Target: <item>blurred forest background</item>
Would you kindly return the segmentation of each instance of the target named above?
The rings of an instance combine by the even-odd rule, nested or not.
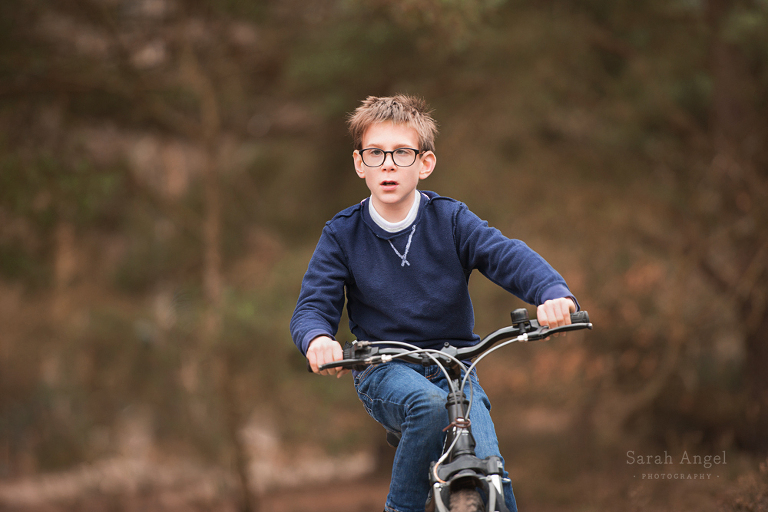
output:
[[[287,329],[307,262],[326,219],[368,195],[363,182],[355,177],[344,117],[366,96],[408,93],[427,98],[440,125],[437,170],[422,188],[457,198],[510,237],[523,239],[561,271],[596,326],[591,332],[501,351],[480,366],[521,510],[768,510],[768,474],[759,468],[768,446],[768,0],[21,0],[0,2],[0,510],[381,510],[392,455],[379,428],[358,403],[351,382],[309,375]],[[479,335],[503,326],[519,301],[476,274],[471,281]],[[728,463],[710,467],[678,465],[681,454],[724,455]],[[709,481],[646,481],[647,472],[712,474]],[[629,465],[627,451],[640,455],[671,454],[676,465]]]

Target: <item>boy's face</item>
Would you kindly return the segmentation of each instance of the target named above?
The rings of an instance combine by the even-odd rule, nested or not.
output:
[[[379,214],[392,223],[405,218],[413,203],[414,193],[419,181],[429,176],[433,170],[436,163],[436,156],[430,151],[418,155],[411,166],[398,166],[394,161],[393,154],[386,154],[384,162],[377,166],[369,166],[364,163],[360,153],[357,149],[353,154],[355,169],[359,177],[365,179],[367,186],[371,192],[373,204]],[[401,148],[420,149],[418,133],[415,129],[407,125],[385,122],[371,125],[365,132],[362,139],[362,150],[374,148],[386,151],[391,151]],[[369,152],[366,152],[366,159],[370,164]]]

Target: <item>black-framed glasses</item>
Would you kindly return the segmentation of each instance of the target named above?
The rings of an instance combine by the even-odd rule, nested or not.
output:
[[[417,157],[422,151],[416,149],[403,147],[391,151],[387,151],[377,148],[369,148],[358,150],[364,164],[369,167],[377,167],[383,165],[386,159],[387,154],[391,155],[393,163],[400,167],[407,167],[413,165]]]

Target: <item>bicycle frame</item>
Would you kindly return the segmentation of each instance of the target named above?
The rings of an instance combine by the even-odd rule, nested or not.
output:
[[[526,309],[518,309],[512,312],[512,325],[495,331],[472,347],[456,348],[447,343],[439,350],[420,348],[403,342],[385,341],[380,342],[358,341],[346,344],[344,348],[344,359],[322,366],[320,370],[337,367],[341,367],[360,371],[371,365],[385,363],[396,358],[426,366],[436,364],[441,368],[450,384],[446,403],[449,419],[442,457],[430,464],[430,475],[431,493],[426,505],[426,512],[449,512],[450,494],[461,489],[482,489],[485,494],[488,512],[509,512],[504,501],[502,488],[504,470],[501,458],[496,456],[480,459],[475,455],[475,443],[469,418],[472,402],[472,392],[471,381],[469,400],[464,392],[470,373],[481,360],[494,351],[511,343],[533,341],[547,338],[553,334],[581,329],[592,329],[587,312],[583,311],[571,314],[571,324],[555,328],[539,325],[537,320],[530,320]],[[473,363],[468,367],[465,362],[473,359]]]

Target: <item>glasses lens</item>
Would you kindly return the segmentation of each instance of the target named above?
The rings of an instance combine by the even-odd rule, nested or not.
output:
[[[401,166],[409,166],[413,164],[415,160],[416,156],[416,151],[412,149],[408,148],[401,148],[393,151],[393,159],[396,165]]]
[[[383,150],[379,149],[367,149],[360,152],[363,159],[363,163],[368,166],[374,167],[379,166],[383,163],[386,155]]]

